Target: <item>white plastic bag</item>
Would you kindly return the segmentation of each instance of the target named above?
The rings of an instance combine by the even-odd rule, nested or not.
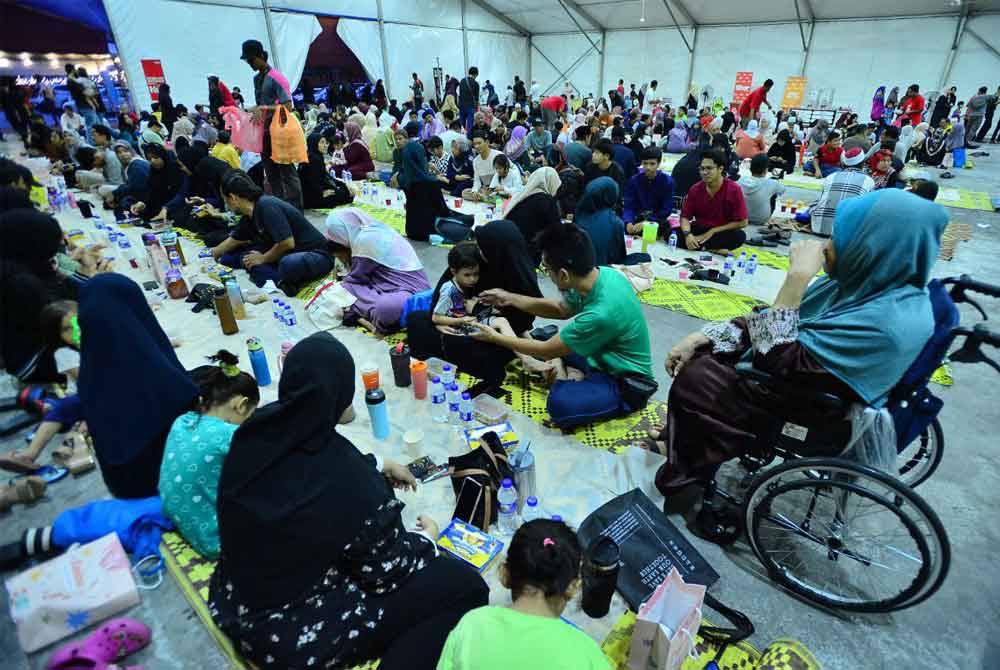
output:
[[[330,330],[342,325],[344,311],[356,302],[356,297],[346,290],[340,282],[330,281],[319,287],[313,297],[306,305],[305,310],[316,327],[320,330]]]
[[[887,408],[875,409],[856,402],[851,407],[848,417],[852,426],[851,441],[845,451],[843,456],[859,463],[893,475],[898,474],[895,425]]]

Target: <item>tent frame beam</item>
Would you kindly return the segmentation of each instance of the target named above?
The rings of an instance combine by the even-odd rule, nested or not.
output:
[[[599,22],[588,12],[584,9],[574,0],[558,0],[565,10],[567,6],[588,22],[595,30],[602,31],[606,28]],[[575,18],[571,16],[574,22],[579,26]],[[596,43],[593,47],[596,48]]]
[[[968,31],[967,25],[969,16],[967,3],[963,3],[962,13],[959,15],[951,47],[948,53],[938,88],[943,88],[950,77],[951,73],[963,35]]]
[[[273,58],[272,64],[280,71],[282,70],[277,51],[270,8],[268,0],[261,0],[261,6],[264,14],[266,30],[268,35],[268,39],[270,44],[270,57]]]
[[[588,40],[593,48],[603,55],[603,50],[599,48],[595,42],[580,24],[567,5],[572,0],[558,0],[560,5],[581,34]],[[604,29],[598,25],[603,35]],[[592,19],[589,22],[594,23]]]
[[[382,0],[376,0],[379,35],[384,83],[387,98],[391,99],[393,96],[391,89],[391,79],[389,75],[388,58],[385,35],[385,24]]]
[[[966,26],[965,32],[975,39],[984,47],[992,53],[998,58],[1000,58],[1000,51],[970,27]]]
[[[686,24],[696,28],[698,24],[694,19],[688,8],[683,0],[669,0],[672,4],[676,5],[676,8],[681,15]],[[668,0],[664,0],[664,4],[668,6],[669,10]],[[677,23],[675,19],[675,25]]]
[[[500,12],[483,0],[468,0],[473,4],[514,30],[515,32],[523,37],[530,37],[532,32],[506,15]]]
[[[684,32],[681,28],[670,4],[667,0],[663,0],[663,4],[670,16],[678,33],[681,37],[690,55],[693,54],[694,49],[692,44],[688,40]],[[695,32],[698,26],[694,25]]]
[[[463,77],[468,71],[469,67],[469,49],[467,32],[466,27],[466,0],[461,0],[461,26],[463,42]]]

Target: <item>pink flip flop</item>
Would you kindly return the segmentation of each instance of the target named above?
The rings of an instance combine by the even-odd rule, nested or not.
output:
[[[146,625],[139,621],[129,618],[116,618],[106,622],[82,641],[69,643],[55,652],[46,666],[47,670],[74,670],[88,668],[96,670],[105,670],[108,664],[119,661],[148,645],[151,639],[151,631]]]

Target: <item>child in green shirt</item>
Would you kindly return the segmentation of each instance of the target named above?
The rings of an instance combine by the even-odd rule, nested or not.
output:
[[[234,432],[255,410],[260,398],[257,382],[252,376],[237,367],[238,356],[221,349],[211,360],[218,364],[201,366],[190,373],[199,388],[198,410],[184,413],[175,420],[167,436],[159,480],[159,489],[164,512],[197,552],[206,558],[214,559],[218,556],[220,543],[216,510],[218,484],[224,460],[228,453]]]
[[[522,525],[512,539],[505,562],[499,567],[502,585],[512,590],[513,602],[511,607],[482,607],[466,613],[448,637],[436,670],[608,670],[611,665],[595,641],[582,631],[560,619],[562,612],[579,590],[582,553],[576,534],[564,522],[539,519]]]

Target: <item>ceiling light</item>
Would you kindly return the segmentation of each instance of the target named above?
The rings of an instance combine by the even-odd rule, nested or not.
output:
[[[645,0],[641,0],[641,13],[640,22],[645,22],[646,18],[646,4]]]
[[[10,60],[6,58],[0,58],[0,67],[9,67],[11,64]]]
[[[32,65],[33,63],[30,58],[22,58],[21,62],[23,66],[27,67]]]

